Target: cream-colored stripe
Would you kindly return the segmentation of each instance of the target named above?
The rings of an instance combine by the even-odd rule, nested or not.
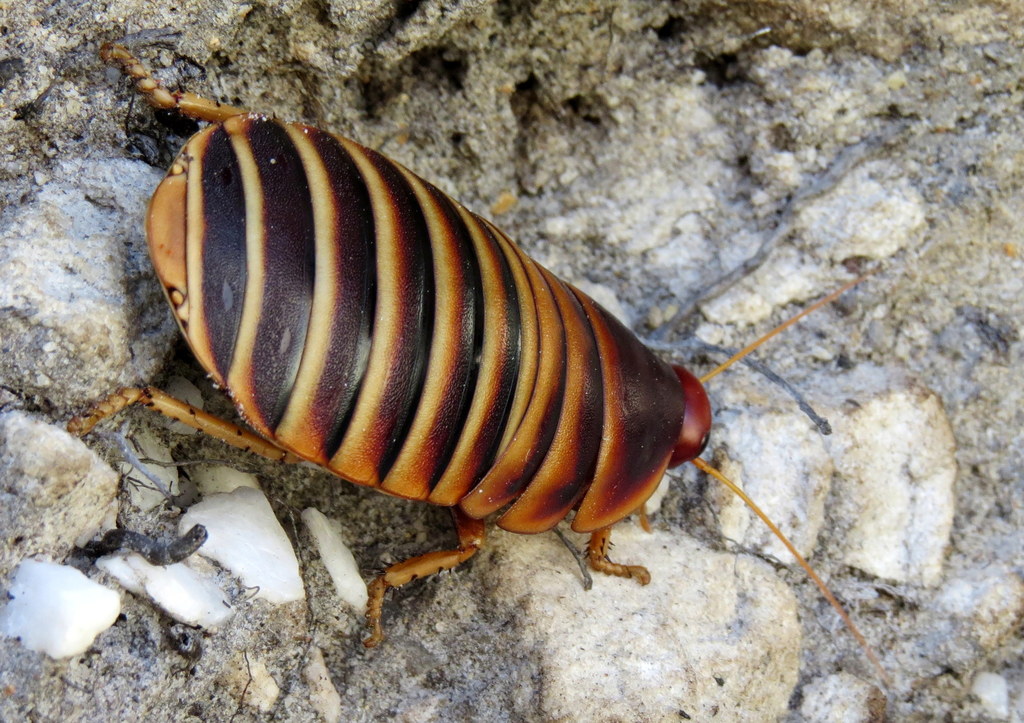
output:
[[[203,164],[210,137],[217,127],[211,126],[192,138],[183,151],[190,157],[188,168],[186,252],[186,269],[188,330],[187,339],[198,361],[211,375],[217,384],[224,385],[225,381],[216,369],[204,310],[202,266],[206,225],[202,183]]]
[[[408,281],[408,267],[398,248],[399,223],[394,203],[383,180],[361,146],[346,139],[336,137],[346,149],[362,175],[370,197],[375,226],[377,281],[376,288],[377,298],[372,338],[367,368],[351,421],[338,450],[328,466],[339,475],[359,484],[378,486],[380,482],[378,471],[380,449],[372,444],[378,432],[378,412],[392,373],[392,361],[400,345],[401,314],[409,312],[400,304],[401,292]]]
[[[532,286],[537,310],[540,338],[538,370],[530,401],[521,423],[507,446],[478,485],[461,500],[460,505],[464,512],[478,519],[495,511],[511,499],[507,491],[521,481],[525,470],[536,460],[546,454],[550,442],[542,439],[550,414],[558,414],[564,392],[565,343],[563,326],[556,301],[537,264],[528,259],[522,251],[513,247],[523,261]]]
[[[453,505],[472,487],[476,480],[471,476],[475,468],[474,460],[483,454],[478,438],[490,415],[501,414],[503,410],[494,407],[497,393],[498,371],[506,364],[510,347],[517,341],[511,338],[504,310],[509,298],[509,290],[505,288],[500,265],[500,241],[492,245],[475,216],[457,203],[453,202],[470,234],[479,264],[484,308],[483,339],[478,370],[470,408],[450,461],[429,499],[436,504]],[[533,319],[532,298],[528,301]],[[519,265],[508,260],[509,265],[514,268]]]
[[[425,455],[434,461],[442,450],[437,449],[441,441],[435,437],[436,419],[448,402],[446,398],[454,392],[451,388],[452,376],[459,362],[462,318],[465,309],[464,296],[455,290],[464,289],[466,283],[455,235],[438,203],[419,178],[396,162],[395,167],[401,172],[413,190],[426,220],[432,255],[435,296],[435,311],[431,346],[423,389],[414,418],[402,447],[382,486],[385,490],[398,492],[404,497],[424,499],[429,495],[433,465],[424,470],[421,460]]]
[[[227,385],[237,406],[257,432],[266,436],[273,436],[273,432],[260,414],[256,401],[252,375],[253,356],[256,334],[261,314],[265,280],[265,259],[264,198],[257,166],[245,132],[247,116],[235,116],[224,122],[223,127],[228,134],[240,168],[245,205],[247,277],[242,310],[231,367],[228,374]]]
[[[585,328],[567,289],[552,273],[538,265],[538,269],[547,281],[560,311],[565,337],[567,359],[565,389],[558,425],[543,461],[514,503],[497,521],[498,526],[510,531],[525,533],[538,533],[551,528],[567,513],[568,507],[561,509],[550,500],[563,485],[578,484],[584,472],[579,469],[580,459],[581,426],[586,412],[584,395],[587,379],[590,347],[588,341],[589,329]]]
[[[519,377],[513,402],[504,433],[497,451],[498,456],[507,448],[521,423],[531,399],[539,365],[539,334],[533,290],[523,264],[532,262],[506,234],[489,221],[485,221],[488,227],[499,240],[504,242],[509,266],[512,270],[520,302],[522,322],[522,341]],[[521,263],[516,263],[512,257],[518,258]]]
[[[308,137],[306,127],[286,123],[285,128],[299,155],[306,175],[312,204],[315,233],[315,281],[310,319],[300,364],[288,404],[282,419],[275,431],[277,439],[302,454],[323,464],[328,462],[322,451],[324,431],[315,429],[310,423],[310,411],[326,365],[338,295],[340,291],[337,274],[339,247],[335,220],[336,206],[328,175],[321,156]]]

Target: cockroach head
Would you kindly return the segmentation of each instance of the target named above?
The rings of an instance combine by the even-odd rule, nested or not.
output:
[[[712,417],[710,403],[703,385],[699,379],[681,366],[672,365],[681,385],[685,406],[683,422],[669,465],[673,467],[692,460],[701,454],[708,443]]]

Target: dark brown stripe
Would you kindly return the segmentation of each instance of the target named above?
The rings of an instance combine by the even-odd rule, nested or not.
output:
[[[600,446],[603,417],[603,396],[601,362],[597,350],[597,344],[583,309],[565,284],[546,271],[546,277],[556,297],[565,326],[567,349],[565,396],[557,429],[544,461],[522,493],[496,523],[504,529],[521,533],[538,533],[554,527],[572,508],[582,496],[593,477]]]
[[[480,322],[474,333],[479,342],[474,345],[474,378],[470,380],[472,395],[468,408],[458,424],[460,435],[441,478],[434,486],[428,499],[436,505],[454,505],[481,479],[493,460],[507,422],[509,409],[520,375],[522,332],[521,304],[527,304],[532,310],[532,298],[521,298],[510,263],[515,263],[517,272],[526,276],[513,252],[508,258],[502,244],[478,218],[460,206],[456,206],[461,222],[470,235],[480,272],[476,293]]]
[[[241,172],[228,135],[221,126],[212,131],[201,159],[201,182],[203,213],[205,228],[202,244],[201,302],[215,371],[225,380],[231,365],[235,343],[242,312],[246,275],[246,247],[245,206]]]
[[[406,293],[408,314],[402,326],[400,339],[402,343],[395,360],[394,390],[396,403],[392,407],[394,427],[379,466],[379,476],[383,480],[398,454],[412,421],[425,380],[434,322],[435,289],[430,241],[422,211],[413,191],[389,159],[371,150],[369,156],[386,184],[399,216],[400,241],[408,255],[408,289]]]
[[[322,431],[323,449],[328,460],[336,452],[347,429],[355,406],[355,400],[367,368],[376,300],[376,265],[373,215],[369,195],[362,177],[347,151],[331,135],[318,131],[311,131],[309,136],[324,163],[336,207],[335,232],[340,249],[337,272],[339,290],[330,333],[330,342],[326,362],[311,411],[315,428]]]
[[[254,341],[251,372],[253,394],[259,415],[271,430],[278,424],[284,412],[300,361],[308,325],[315,277],[314,225],[308,185],[299,155],[282,127],[277,122],[253,117],[244,129],[259,173],[263,196],[264,250],[264,284],[262,304]]]
[[[505,310],[505,332],[510,342],[507,348],[499,373],[499,380],[492,404],[493,413],[478,436],[481,449],[486,450],[481,459],[481,466],[472,483],[479,482],[487,468],[493,464],[498,453],[502,438],[506,430],[519,377],[522,349],[522,324],[518,290],[509,263],[521,263],[514,255],[510,260],[502,251],[498,256],[501,269],[501,283],[508,293],[508,300]],[[480,224],[488,240],[494,246],[501,249],[501,243],[486,225]]]
[[[518,296],[520,315],[519,344],[519,362],[514,391],[509,401],[509,406],[502,424],[504,428],[492,458],[496,458],[508,446],[523,420],[533,394],[539,369],[541,332],[538,314],[538,308],[526,264],[533,264],[508,236],[489,221],[476,217],[477,221],[502,248],[512,274],[512,290]]]
[[[480,368],[480,360],[483,344],[484,304],[479,262],[469,236],[469,231],[447,196],[428,184],[428,188],[445,212],[446,218],[458,235],[467,295],[465,302],[462,333],[460,337],[465,361],[465,375],[457,404],[451,404],[451,413],[445,421],[449,431],[447,438],[441,446],[437,465],[430,479],[430,490],[434,489],[451,459],[469,414]],[[508,321],[518,327],[518,319]],[[507,266],[502,269],[507,273]]]
[[[479,287],[479,272],[470,237],[457,212],[445,195],[406,170],[407,181],[413,186],[424,214],[432,250],[432,273],[436,280],[434,326],[424,386],[418,395],[418,406],[407,432],[402,434],[404,444],[382,488],[403,496],[424,499],[441,476],[461,431],[460,417],[468,405],[472,388],[470,384],[477,363],[474,356],[474,331],[481,313],[474,290]]]
[[[566,369],[565,335],[560,312],[550,287],[537,265],[514,246],[512,250],[520,256],[529,275],[541,330],[540,365],[528,408],[510,444],[500,452],[494,464],[480,482],[459,504],[471,517],[480,518],[495,511],[509,502],[527,485],[547,453],[556,429],[565,393]]]
[[[355,483],[378,486],[401,448],[404,432],[410,424],[424,379],[433,320],[433,280],[431,255],[424,218],[413,192],[398,169],[380,154],[343,139],[339,139],[356,163],[369,191],[375,222],[377,261],[377,304],[367,370],[348,429],[337,451],[330,461],[329,468]]]

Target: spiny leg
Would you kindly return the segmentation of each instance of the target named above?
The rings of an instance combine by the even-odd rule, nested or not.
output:
[[[152,387],[139,388],[124,388],[97,403],[85,414],[74,417],[68,422],[67,429],[74,436],[84,436],[101,420],[114,414],[128,406],[138,403],[238,448],[255,453],[275,461],[297,462],[301,459],[253,433],[203,411]]]
[[[606,574],[636,579],[642,585],[647,585],[651,579],[650,575],[645,567],[637,565],[624,565],[610,561],[607,555],[610,542],[611,526],[593,532],[589,541],[587,553],[589,564],[593,570]]]
[[[159,109],[176,111],[191,118],[211,122],[221,122],[231,117],[244,114],[248,111],[219,103],[188,92],[170,92],[151,74],[150,70],[134,57],[128,49],[117,43],[106,43],[101,47],[100,54],[102,60],[107,63],[118,66],[124,74],[136,80],[136,88],[145,98],[150,105]]]
[[[397,563],[387,568],[384,573],[370,584],[366,617],[371,633],[363,642],[366,647],[371,648],[377,646],[384,638],[380,621],[384,596],[388,588],[398,587],[416,579],[425,577],[444,570],[452,569],[472,557],[483,544],[485,537],[484,521],[469,517],[456,507],[451,509],[458,537],[459,545],[457,549],[432,552]]]

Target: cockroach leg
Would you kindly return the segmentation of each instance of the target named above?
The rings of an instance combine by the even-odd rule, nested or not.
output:
[[[637,565],[626,565],[612,562],[608,558],[607,553],[610,542],[611,526],[594,532],[589,540],[587,553],[589,563],[592,569],[602,573],[616,576],[633,578],[642,585],[647,585],[651,579],[650,573],[645,567]]]
[[[173,110],[194,119],[211,122],[221,122],[231,117],[248,113],[245,110],[219,103],[188,92],[171,92],[155,79],[147,68],[133,56],[127,48],[122,45],[114,43],[107,43],[102,46],[100,53],[101,59],[105,62],[117,65],[127,75],[135,80],[137,89],[152,107],[164,110]]]
[[[641,508],[638,514],[638,518],[640,526],[646,533],[650,534],[654,531],[650,523],[648,515],[645,508]]]
[[[458,549],[431,552],[397,563],[391,566],[369,586],[369,598],[366,616],[371,635],[362,642],[368,649],[377,646],[384,638],[380,621],[384,596],[387,590],[444,570],[452,569],[472,557],[483,544],[485,537],[485,528],[483,520],[473,519],[457,508],[451,508],[459,543]]]
[[[95,403],[86,414],[76,416],[67,423],[67,431],[73,435],[79,437],[83,436],[91,431],[99,421],[115,414],[130,405],[139,402],[143,394],[143,390],[139,388],[123,388],[100,401]]]
[[[100,421],[133,404],[139,403],[186,425],[199,430],[235,447],[260,455],[272,460],[293,463],[302,460],[297,456],[248,431],[188,404],[152,387],[138,388],[124,388],[95,404],[86,414],[74,417],[67,425],[68,432],[76,436],[84,436]]]

